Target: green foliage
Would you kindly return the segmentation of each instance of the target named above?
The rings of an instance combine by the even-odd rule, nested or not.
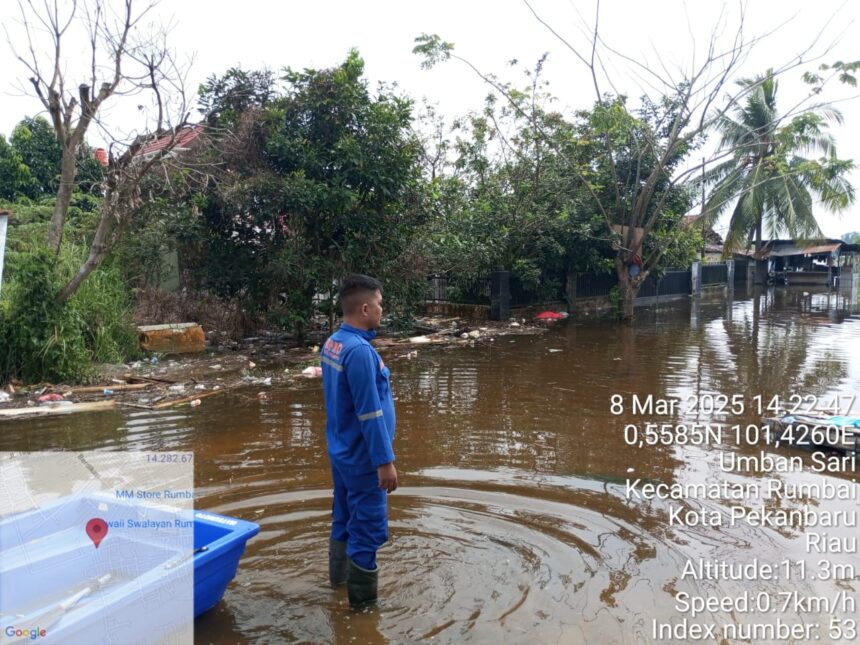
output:
[[[198,110],[205,115],[208,125],[226,128],[235,127],[241,115],[253,109],[265,107],[275,97],[275,79],[273,73],[268,70],[253,71],[249,72],[238,68],[231,68],[220,78],[214,75],[209,76],[204,84],[198,89]]]
[[[238,146],[228,137],[221,141],[225,171],[219,184],[206,195],[201,211],[208,234],[204,238],[213,271],[207,271],[207,286],[225,295],[240,295],[252,310],[270,311],[271,316],[301,332],[314,315],[314,294],[328,295],[335,280],[349,271],[373,274],[385,280],[394,260],[404,255],[423,216],[417,205],[421,196],[416,161],[420,149],[411,130],[411,102],[382,85],[373,96],[364,79],[364,62],[356,51],[351,51],[343,64],[327,70],[284,70],[284,91],[277,92],[271,74],[230,71],[222,78],[210,78],[201,93],[205,106],[242,141]]]
[[[125,280],[129,286],[136,289],[159,286],[164,278],[164,257],[168,252],[183,250],[182,255],[199,264],[198,271],[211,267],[216,277],[219,273],[216,261],[206,263],[206,253],[201,251],[205,239],[199,206],[204,200],[199,187],[189,179],[189,175],[182,171],[172,171],[165,182],[163,177],[149,178],[144,181],[141,189],[150,196],[131,217],[129,232],[118,244],[115,250],[116,265],[122,268]]]
[[[852,161],[839,159],[836,154],[835,142],[828,130],[828,122],[841,123],[841,114],[831,106],[819,105],[798,114],[785,124],[777,110],[776,100],[778,84],[771,69],[764,74],[739,83],[749,89],[743,104],[736,104],[731,113],[717,122],[721,148],[731,153],[731,158],[709,170],[703,181],[712,188],[704,209],[711,223],[734,203],[725,244],[725,253],[742,249],[753,239],[760,245],[764,228],[771,239],[783,233],[798,240],[821,238],[821,232],[815,217],[813,196],[828,210],[839,211],[854,203],[855,195],[848,176],[854,166]],[[805,157],[811,153],[818,153],[818,158]]]
[[[622,298],[619,286],[615,285],[609,290],[608,299],[613,315],[620,318],[622,310]]]
[[[415,38],[416,45],[413,49],[413,53],[423,57],[424,59],[421,64],[422,69],[429,69],[438,63],[449,59],[454,48],[453,44],[448,42],[442,41],[438,35],[434,34],[430,35],[425,33]]]
[[[53,296],[58,292],[59,266],[56,257],[46,249],[39,249],[19,263],[14,281],[6,285],[2,310],[4,319],[0,328],[0,381],[15,377],[26,382],[84,380],[91,374],[90,354],[87,350],[78,318],[72,310],[59,304]]]
[[[0,134],[0,198],[11,200],[27,193],[34,181],[30,168],[25,164],[19,151],[7,142],[4,136]]]
[[[802,79],[805,83],[812,86],[812,91],[817,94],[821,92],[827,81],[835,77],[842,83],[851,87],[857,87],[857,80],[856,75],[858,70],[860,70],[860,61],[853,61],[849,62],[837,61],[832,64],[821,64],[816,72],[807,71],[803,74]]]
[[[94,272],[91,277],[66,304],[58,303],[55,296],[82,261],[85,248],[65,245],[59,258],[40,245],[15,258],[14,267],[3,286],[3,298],[0,305],[0,381],[16,378],[29,382],[86,381],[94,375],[92,362],[118,362],[139,356],[137,333],[131,322],[128,292],[117,269],[106,265]]]
[[[24,164],[29,168],[32,178],[23,194],[33,199],[53,195],[57,189],[61,158],[61,150],[53,127],[44,117],[25,117],[13,130],[10,141],[12,145],[20,155]]]
[[[42,117],[26,117],[14,128],[9,142],[0,134],[0,199],[15,200],[26,199],[40,201],[54,197],[57,191],[61,164],[61,149],[52,125]],[[81,194],[99,195],[104,169],[95,158],[93,149],[83,143],[77,151],[76,191]]]
[[[82,335],[91,360],[104,363],[121,363],[141,356],[137,330],[132,321],[130,293],[124,282],[122,272],[115,263],[104,263],[82,284],[80,288],[67,303],[68,314],[79,321]],[[66,246],[63,251],[64,281],[70,280],[72,270],[77,270],[85,259],[87,248]]]
[[[681,223],[682,217],[678,215],[675,221],[668,214],[657,228],[653,229],[645,249],[653,247],[662,249],[661,261],[653,271],[657,276],[663,275],[668,268],[687,268],[700,258],[704,243],[700,229],[694,226],[686,226]]]
[[[600,205],[604,205],[613,224],[627,225],[645,178],[662,163],[666,172],[657,178],[651,203],[640,217],[640,224],[653,216],[654,224],[642,255],[660,257],[653,267],[657,270],[688,258],[695,242],[679,223],[691,205],[689,190],[672,184],[671,175],[688,153],[693,144],[677,145],[667,160],[656,157],[668,135],[667,126],[679,113],[678,103],[667,100],[655,104],[645,99],[636,115],[627,110],[625,97],[607,97],[588,111],[579,111],[571,121],[551,109],[553,98],[541,76],[543,60],[526,73],[529,85],[519,89],[498,82],[509,102],[500,108],[494,96],[488,97],[483,112],[454,123],[455,142],[446,148],[457,154],[447,172],[439,173],[434,154],[424,156],[433,163],[428,202],[430,215],[426,232],[434,271],[466,279],[484,277],[495,267],[510,268],[519,288],[536,300],[559,298],[567,272],[612,270],[615,253]],[[610,139],[614,157],[607,156],[606,139]],[[424,43],[430,48],[440,45],[431,38]]]

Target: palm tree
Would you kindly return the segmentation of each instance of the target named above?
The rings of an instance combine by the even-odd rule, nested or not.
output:
[[[748,88],[744,102],[717,121],[715,126],[720,134],[719,151],[730,154],[731,158],[706,172],[703,181],[713,189],[703,208],[706,222],[711,224],[734,203],[724,247],[724,255],[743,249],[754,239],[756,252],[761,249],[763,224],[772,240],[785,231],[792,239],[807,240],[823,237],[814,215],[814,196],[825,209],[835,212],[854,203],[854,190],[846,175],[853,167],[853,162],[837,159],[833,136],[827,131],[829,121],[842,124],[842,115],[835,109],[826,105],[817,105],[792,117],[778,115],[776,107],[777,82],[771,69],[765,75],[739,81],[740,86]],[[817,155],[814,159],[804,155]]]

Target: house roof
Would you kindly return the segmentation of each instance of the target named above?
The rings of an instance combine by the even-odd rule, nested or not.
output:
[[[830,239],[823,239],[811,244],[804,245],[795,240],[775,240],[767,241],[759,253],[749,253],[751,257],[761,260],[771,257],[805,256],[814,255],[829,255],[836,251],[841,253],[848,252],[856,253],[860,252],[860,245],[850,244],[840,240]]]
[[[200,124],[189,125],[181,126],[174,131],[167,132],[156,139],[146,144],[137,152],[136,156],[146,156],[160,151],[170,146],[175,134],[175,142],[172,149],[187,149],[192,142],[197,139],[204,130],[204,126]]]
[[[835,250],[839,249],[842,244],[836,243],[829,243],[805,247],[799,246],[793,244],[774,247],[769,252],[769,256],[773,257],[820,254],[830,254]]]

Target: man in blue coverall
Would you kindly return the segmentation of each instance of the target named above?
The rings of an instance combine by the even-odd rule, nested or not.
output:
[[[395,414],[388,369],[369,341],[374,338],[382,316],[382,286],[376,279],[361,275],[350,275],[344,279],[339,294],[343,315],[343,324],[326,342],[321,350],[322,375],[327,416],[326,438],[334,485],[334,495],[329,553],[329,574],[332,587],[346,582],[350,605],[359,608],[376,602],[378,573],[376,551],[388,540],[387,495],[397,488],[398,483],[392,446],[395,432]]]

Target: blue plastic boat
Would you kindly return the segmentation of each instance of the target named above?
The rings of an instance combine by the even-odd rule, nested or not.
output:
[[[191,634],[193,618],[216,606],[234,576],[247,541],[259,532],[258,524],[213,513],[149,505],[92,494],[62,499],[40,508],[0,519],[0,644],[29,642],[74,644],[103,642],[146,643]],[[85,530],[88,519],[102,518],[110,528],[97,549]]]
[[[229,582],[234,578],[247,541],[259,532],[259,525],[239,519],[196,510],[194,517],[194,616],[196,617],[212,608],[220,601]]]

